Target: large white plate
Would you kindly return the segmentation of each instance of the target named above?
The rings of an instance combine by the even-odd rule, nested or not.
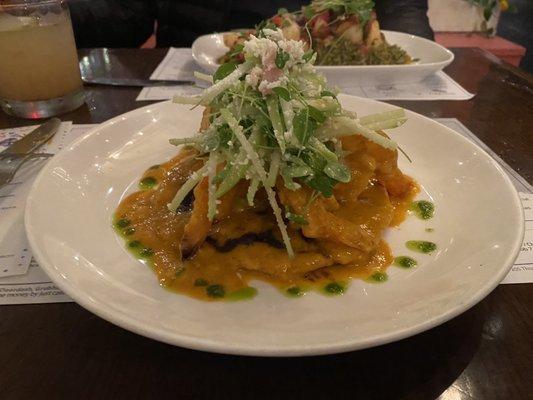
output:
[[[523,235],[523,215],[517,194],[504,172],[484,151],[455,132],[427,118],[408,111],[409,122],[390,134],[414,160],[411,165],[402,158],[400,166],[423,186],[422,198],[431,198],[436,206],[436,216],[427,222],[411,217],[399,228],[391,229],[386,238],[397,256],[407,254],[417,258],[420,265],[410,271],[391,266],[389,281],[380,285],[355,280],[344,296],[330,298],[313,292],[300,299],[289,299],[267,284],[254,282],[260,293],[252,300],[240,302],[203,302],[167,291],[160,287],[153,272],[130,255],[111,227],[112,213],[125,194],[134,190],[138,179],[146,168],[172,156],[177,150],[166,142],[169,137],[192,135],[198,127],[202,112],[166,102],[138,109],[104,123],[54,157],[40,173],[27,200],[26,221],[27,234],[36,259],[53,281],[79,304],[103,318],[132,331],[165,342],[185,347],[216,352],[255,355],[307,355],[340,352],[364,348],[404,338],[435,326],[463,312],[486,296],[503,278],[517,255]],[[340,96],[344,107],[364,114],[390,109],[390,105],[360,98]],[[426,239],[438,243],[438,250],[432,255],[412,254],[403,245],[409,239]],[[436,229],[431,234],[424,230],[428,227]]]
[[[341,87],[349,87],[356,84],[375,85],[401,84],[419,82],[428,76],[441,70],[452,62],[455,54],[442,46],[430,40],[416,36],[404,33],[384,30],[383,33],[390,44],[396,44],[405,50],[414,59],[420,60],[407,65],[340,66],[316,66],[317,70],[325,75],[330,85],[337,85]],[[205,70],[212,73],[218,68],[219,64],[217,60],[229,50],[224,44],[223,33],[215,33],[204,35],[197,38],[192,45],[192,55],[195,61]]]

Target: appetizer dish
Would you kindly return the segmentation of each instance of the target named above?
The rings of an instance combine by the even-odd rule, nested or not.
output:
[[[418,190],[417,184],[397,167],[398,147],[382,130],[398,127],[407,120],[402,109],[361,117],[342,108],[337,98],[313,67],[319,52],[307,50],[304,42],[287,38],[282,29],[263,28],[242,43],[242,63],[226,62],[211,76],[198,73],[198,77],[214,83],[200,95],[192,97],[176,96],[174,102],[205,107],[198,133],[187,138],[171,139],[171,145],[182,146],[174,158],[149,168],[140,179],[140,190],[126,197],[116,210],[114,224],[136,255],[152,266],[162,286],[193,297],[208,300],[249,298],[257,292],[249,283],[253,279],[268,281],[290,296],[302,296],[307,290],[318,289],[329,294],[342,294],[353,277],[383,282],[393,257],[383,237],[385,229],[400,223]],[[312,7],[326,2],[316,1]]]
[[[229,61],[241,62],[244,60],[243,45],[248,38],[264,28],[281,30],[285,38],[304,42],[306,49],[313,49],[316,53],[316,65],[327,65],[331,66],[348,65],[393,65],[408,64],[414,61],[400,46],[388,44],[382,33],[373,8],[375,3],[370,0],[315,0],[297,12],[289,12],[285,9],[280,9],[277,14],[268,20],[261,22],[255,30],[249,30],[224,34],[224,43],[230,50],[218,61],[222,64]]]

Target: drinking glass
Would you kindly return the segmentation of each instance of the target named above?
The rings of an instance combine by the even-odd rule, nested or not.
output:
[[[0,106],[6,113],[23,118],[44,118],[74,110],[83,104],[84,98],[72,26],[66,0],[9,0],[0,2]]]

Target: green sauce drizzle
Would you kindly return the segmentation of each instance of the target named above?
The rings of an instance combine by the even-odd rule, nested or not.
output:
[[[135,228],[131,227],[127,227],[129,228],[124,229],[122,232],[123,235],[128,236],[129,236],[135,233]]]
[[[305,293],[301,288],[297,286],[293,286],[286,289],[286,294],[290,297],[302,297]]]
[[[377,272],[373,274],[366,280],[373,283],[380,283],[384,282],[388,280],[388,275],[385,273],[381,272]]]
[[[414,251],[427,254],[432,252],[437,249],[437,245],[435,243],[426,241],[420,241],[412,240],[406,242],[406,247],[411,250]]]
[[[237,301],[250,299],[256,296],[257,294],[257,289],[253,287],[246,287],[244,288],[243,288],[228,294],[227,299],[233,301]]]
[[[435,212],[435,208],[433,203],[428,201],[422,200],[418,201],[416,201],[411,204],[410,209],[412,211],[416,213],[418,217],[425,220],[429,219],[433,217]]]
[[[153,249],[146,247],[144,247],[140,241],[136,240],[130,240],[127,245],[134,255],[139,258],[146,259],[152,256],[154,253]]]
[[[118,219],[115,223],[115,227],[121,229],[128,227],[131,223],[131,221],[130,220],[125,218],[120,218],[122,219]]]
[[[132,248],[136,248],[140,247],[141,243],[139,242],[141,241],[135,240],[128,242],[128,247],[134,249]]]
[[[324,286],[323,290],[326,294],[331,295],[343,295],[346,289],[346,285],[336,282],[331,282]]]
[[[225,290],[223,286],[218,284],[214,284],[216,285],[210,285],[206,287],[206,292],[209,297],[216,298],[222,298],[226,295]]]
[[[400,257],[396,257],[394,261],[394,265],[404,268],[408,269],[409,268],[415,267],[417,265],[417,261],[415,259],[405,256],[398,256]]]
[[[199,278],[195,280],[194,285],[194,286],[199,287],[207,286],[208,285],[208,281],[204,279],[200,278]]]
[[[154,251],[150,248],[144,247],[146,248],[142,248],[139,252],[139,255],[143,258],[147,258],[153,255],[154,253]]]
[[[140,181],[139,186],[140,188],[144,190],[153,188],[157,183],[157,179],[153,177],[149,176]]]

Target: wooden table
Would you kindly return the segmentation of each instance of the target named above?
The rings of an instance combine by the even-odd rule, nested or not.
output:
[[[0,399],[88,399],[123,398],[134,399],[157,398],[268,398],[433,399],[442,394],[442,399],[533,399],[533,284],[500,285],[480,303],[462,315],[439,327],[405,340],[376,348],[334,356],[287,359],[268,359],[217,355],[177,348],[150,340],[116,327],[74,304],[0,306]],[[394,103],[433,118],[456,117],[529,181],[533,181],[533,78],[479,49],[457,49],[455,62],[446,71],[464,87],[477,95],[470,101],[399,101]],[[145,104],[134,101],[139,90],[129,88],[86,87],[87,105],[62,118],[77,123],[97,123]],[[81,51],[93,64],[108,71],[111,75],[125,77],[148,77],[165,54],[165,50],[137,50]],[[0,113],[0,128],[29,124]]]

